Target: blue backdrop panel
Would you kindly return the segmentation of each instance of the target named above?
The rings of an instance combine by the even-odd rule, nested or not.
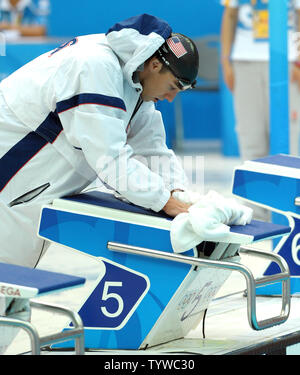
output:
[[[289,0],[269,0],[269,18],[270,40],[270,121],[270,154],[284,153],[289,154],[289,92],[288,88],[289,84],[288,71],[287,46],[288,4]]]
[[[203,138],[206,139],[220,139],[220,112],[219,91],[187,91],[181,95],[182,105],[184,109],[183,115],[184,129],[184,139],[190,140],[194,138],[199,139]]]
[[[23,65],[27,63],[38,56],[51,50],[57,47],[61,43],[62,39],[50,38],[48,39],[47,38],[34,42],[22,42],[21,40],[17,42],[8,42],[5,47],[5,56],[0,56],[0,81],[4,78],[18,69]]]
[[[221,18],[222,8],[219,0],[191,0],[187,2],[183,2],[179,0],[154,0],[148,3],[135,0],[129,2],[125,2],[121,0],[115,0],[114,2],[92,1],[73,0],[70,7],[70,2],[64,2],[60,0],[51,0],[51,13],[49,19],[49,35],[55,36],[78,35],[93,33],[106,32],[109,27],[113,24],[121,20],[138,14],[147,13],[155,15],[164,19],[170,23],[174,30],[194,37],[219,32]]]
[[[220,74],[220,106],[221,128],[221,137],[223,142],[222,147],[223,154],[226,156],[239,156],[239,149],[236,131],[235,130],[235,115],[233,105],[233,98],[232,94],[225,84],[222,74]]]

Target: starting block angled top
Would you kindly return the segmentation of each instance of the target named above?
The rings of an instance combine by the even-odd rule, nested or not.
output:
[[[288,264],[291,275],[291,290],[292,294],[298,294],[300,290],[300,280],[299,276],[300,268],[299,250],[300,228],[300,158],[295,156],[279,154],[244,162],[234,170],[232,191],[234,195],[260,206],[273,211],[272,221],[279,224],[285,224],[288,220],[288,224],[291,228],[291,232],[289,236],[282,239],[276,246],[274,251],[284,258]],[[261,288],[260,292],[266,294],[278,294],[278,289],[275,285],[267,291]],[[277,265],[271,264],[264,273],[267,275],[274,273]]]
[[[96,191],[84,193],[54,200],[53,206],[59,209],[75,212],[103,217],[111,219],[117,219],[121,221],[156,227],[161,229],[170,230],[172,218],[163,212],[155,212],[149,209],[143,208],[116,198],[112,194]],[[231,234],[226,242],[246,245],[258,241],[274,238],[278,236],[282,236],[290,233],[291,228],[287,226],[264,222],[256,220],[252,220],[250,224],[246,225],[232,225],[230,231]]]
[[[85,283],[85,278],[37,269],[33,269],[26,267],[4,263],[0,263],[0,295],[9,297],[20,298],[31,298],[39,295],[48,293],[81,285]]]
[[[300,158],[281,154],[244,162],[241,166],[237,167],[234,172],[232,193],[240,197],[256,203],[272,210],[287,213],[300,214],[300,206],[296,204],[296,200],[300,197]]]

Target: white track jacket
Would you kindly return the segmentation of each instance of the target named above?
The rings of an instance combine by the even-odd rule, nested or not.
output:
[[[27,265],[34,265],[43,243],[36,236],[39,213],[42,204],[49,203],[55,198],[80,192],[98,177],[133,203],[157,211],[161,210],[169,198],[171,189],[185,188],[186,182],[185,174],[174,154],[165,144],[165,134],[161,114],[156,110],[153,102],[144,102],[132,119],[142,88],[140,83],[133,80],[133,74],[164,42],[171,33],[171,27],[163,20],[144,14],[114,25],[106,34],[98,34],[77,37],[54,50],[40,56],[27,64],[2,81],[0,85],[0,212],[1,216],[0,233],[0,260]],[[5,242],[12,238],[16,232],[20,239],[6,247]]]

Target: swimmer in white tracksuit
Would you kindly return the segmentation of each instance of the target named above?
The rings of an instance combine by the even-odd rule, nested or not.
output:
[[[198,53],[193,41],[181,34],[174,34],[166,22],[150,15],[144,14],[114,25],[107,33],[77,37],[28,63],[1,82],[0,91],[0,261],[35,267],[48,245],[37,234],[41,206],[63,196],[78,193],[98,178],[132,203],[157,211],[163,210],[172,217],[187,210],[191,203],[180,197],[179,193],[188,193],[187,181],[184,171],[172,151],[167,148],[165,141],[165,133],[161,114],[155,108],[154,102],[166,99],[171,102],[179,92],[195,85],[199,63]],[[5,300],[0,298],[0,315],[8,315],[12,312],[26,313],[28,306]],[[0,331],[0,351],[8,345],[14,335]]]
[[[0,216],[0,261],[19,264],[34,267],[47,246],[36,234],[41,205],[68,194],[78,193],[98,177],[133,203],[157,211],[164,210],[172,216],[186,210],[186,205],[171,197],[171,192],[176,189],[185,190],[187,182],[185,175],[174,154],[165,144],[165,134],[161,114],[155,108],[154,102],[165,99],[172,101],[178,92],[194,85],[198,69],[198,52],[191,40],[179,34],[173,34],[171,39],[175,48],[165,42],[172,34],[171,27],[163,20],[144,14],[115,25],[107,33],[78,37],[50,52],[42,55],[27,64],[2,81],[0,85]],[[145,161],[154,156],[159,156],[169,160],[169,169],[166,176],[165,168],[150,169]],[[165,48],[152,57],[163,44]],[[116,173],[119,164],[123,166]],[[159,70],[164,66],[164,74]]]

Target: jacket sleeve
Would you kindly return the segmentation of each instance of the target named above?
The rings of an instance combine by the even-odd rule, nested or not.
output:
[[[93,57],[83,59],[78,67],[78,61],[74,61],[73,65],[69,63],[64,69],[63,65],[57,72],[56,96],[58,114],[68,141],[77,149],[81,149],[88,163],[96,172],[100,179],[109,185],[133,203],[157,211],[161,210],[170,197],[170,193],[163,180],[157,173],[153,172],[144,164],[132,156],[134,152],[131,146],[127,143],[126,124],[127,115],[125,103],[123,99],[123,81],[122,72],[115,61],[109,61],[105,58],[101,59],[101,67],[99,67],[99,57],[94,59]],[[69,85],[64,82],[70,80]]]
[[[159,111],[155,110],[154,103],[151,102],[147,103],[143,103],[140,110],[132,122],[128,137],[128,143],[134,151],[134,158],[143,162],[154,172],[158,174],[163,178],[165,185],[169,191],[176,189],[186,190],[188,187],[188,180],[182,166],[182,160],[178,159],[172,150],[168,149],[166,142],[166,138],[165,131],[161,114]]]

